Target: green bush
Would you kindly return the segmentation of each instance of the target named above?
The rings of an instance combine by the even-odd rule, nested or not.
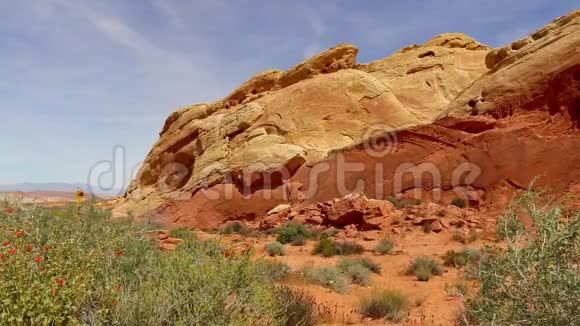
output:
[[[517,215],[509,214],[499,218],[497,222],[497,226],[496,228],[498,237],[502,240],[504,240],[508,238],[512,238],[516,236],[521,235],[525,232],[525,225]]]
[[[355,260],[360,263],[363,266],[368,269],[372,272],[380,275],[382,272],[382,267],[378,264],[374,262],[367,258],[360,258]]]
[[[455,285],[455,290],[457,295],[465,297],[469,292],[470,285],[466,282],[467,281],[461,280]]]
[[[251,232],[245,225],[238,221],[233,221],[235,222],[232,222],[227,225],[222,229],[220,231],[221,234],[239,234],[245,236],[247,236],[251,234]]]
[[[391,254],[393,253],[395,245],[395,242],[391,239],[382,239],[378,244],[375,249],[376,251],[382,255]]]
[[[332,228],[334,229],[329,229],[325,230],[320,233],[319,238],[322,239],[332,237],[339,233],[341,231],[337,229]]]
[[[412,262],[407,271],[407,273],[417,276],[417,279],[421,281],[428,281],[432,275],[443,275],[443,270],[439,264],[434,260],[430,258],[426,257],[418,257]]]
[[[351,241],[336,241],[335,240],[334,245],[339,255],[343,255],[360,254],[364,252],[364,247],[361,245]]]
[[[364,248],[359,244],[349,241],[334,241],[327,238],[322,238],[317,244],[314,249],[313,254],[321,255],[325,257],[329,257],[337,255],[344,255],[359,254],[364,252]]]
[[[580,325],[580,305],[580,212],[576,211],[574,215],[563,218],[560,208],[539,207],[539,194],[529,191],[512,203],[506,215],[513,216],[520,211],[526,212],[534,221],[534,226],[529,233],[511,232],[504,232],[508,248],[488,248],[484,251],[475,272],[480,284],[479,294],[467,301],[463,322],[471,324],[520,325]]]
[[[480,235],[477,231],[473,230],[472,229],[469,233],[469,243],[477,241],[479,239]]]
[[[382,270],[381,266],[367,258],[360,258],[354,259],[348,258],[344,258],[339,261],[338,268],[344,271],[350,266],[357,265],[364,267],[367,270],[376,274],[381,274]]]
[[[15,263],[1,265],[0,300],[0,325],[47,325],[89,324],[104,325],[214,325],[285,324],[288,316],[280,315],[282,308],[271,283],[265,282],[256,264],[247,257],[225,258],[218,241],[193,241],[185,243],[174,252],[157,251],[157,239],[146,225],[136,224],[129,219],[118,218],[111,221],[109,212],[85,204],[61,210],[46,210],[19,207],[14,213],[7,214],[4,208],[0,209],[0,257]]]
[[[261,260],[257,262],[257,268],[260,274],[264,280],[271,282],[277,281],[281,281],[287,279],[292,271],[292,270],[287,264],[282,262]]]
[[[302,236],[297,236],[291,243],[292,246],[304,246],[306,243],[306,238]]]
[[[360,303],[360,312],[365,315],[374,319],[385,318],[388,320],[395,322],[399,322],[404,319],[410,305],[409,299],[401,292],[397,290],[386,290],[381,292],[372,294],[362,299]]]
[[[180,228],[176,228],[169,231],[169,236],[173,238],[179,238],[184,240],[185,241],[192,241],[196,240],[196,236],[194,232],[191,230],[187,228],[183,227],[178,227]]]
[[[275,294],[278,301],[281,305],[280,319],[286,318],[286,323],[283,325],[292,326],[312,326],[320,324],[321,319],[317,309],[317,304],[312,296],[302,291],[293,289],[286,286],[280,286],[276,288]]]
[[[352,283],[364,286],[370,285],[369,270],[363,266],[359,264],[355,264],[344,267],[342,271],[345,275],[349,277]]]
[[[430,267],[425,265],[422,265],[417,267],[414,273],[417,278],[417,280],[427,282],[425,281],[429,281],[429,280],[433,274],[431,269]]]
[[[469,248],[465,248],[461,251],[457,252],[453,250],[450,250],[445,253],[443,257],[444,265],[457,268],[463,267],[463,266],[477,262],[480,258],[481,254],[479,250]]]
[[[286,254],[286,250],[283,244],[279,242],[276,241],[271,243],[267,244],[265,248],[269,255],[272,256],[283,256]]]
[[[313,252],[315,254],[320,255],[324,257],[329,257],[337,255],[337,251],[333,240],[327,238],[323,238],[319,240],[319,241],[316,245]]]
[[[335,292],[343,294],[348,292],[348,284],[341,272],[341,271],[336,268],[330,267],[323,267],[321,268],[307,268],[303,271],[305,279],[310,282],[327,287],[335,291]]]
[[[465,200],[466,199],[459,198],[455,198],[454,200],[453,198],[452,205],[453,205],[460,208],[464,208],[468,205],[467,204]]]
[[[297,239],[312,239],[314,236],[314,234],[307,225],[305,225],[293,222],[291,222],[277,229],[277,241],[284,244],[293,242]]]

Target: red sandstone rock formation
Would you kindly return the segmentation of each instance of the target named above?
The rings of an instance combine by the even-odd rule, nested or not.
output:
[[[405,48],[388,58],[364,65],[356,65],[356,47],[344,45],[326,51],[285,72],[268,71],[251,79],[223,100],[181,109],[170,116],[139,175],[118,207],[117,212],[129,209],[142,213],[152,209],[163,217],[163,222],[198,227],[216,227],[231,219],[259,220],[279,204],[304,204],[306,211],[296,215],[310,223],[334,221],[339,226],[358,218],[356,211],[366,211],[360,225],[378,226],[380,221],[366,221],[368,207],[352,201],[322,207],[320,215],[309,213],[307,207],[356,193],[380,200],[393,196],[400,199],[417,195],[446,202],[458,197],[487,210],[507,204],[511,190],[526,187],[537,177],[535,185],[556,191],[573,191],[580,182],[580,135],[579,131],[580,101],[580,12],[576,11],[555,21],[527,38],[502,49],[491,50],[462,34],[443,34],[422,45]]]

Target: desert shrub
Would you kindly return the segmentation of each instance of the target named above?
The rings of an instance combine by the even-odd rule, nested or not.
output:
[[[467,235],[461,231],[457,230],[453,232],[452,236],[452,240],[465,244],[466,244],[477,241],[479,239],[480,235],[477,231],[473,230],[470,231]]]
[[[385,318],[394,322],[400,322],[405,317],[410,305],[408,298],[401,292],[397,290],[386,290],[381,292],[375,293],[363,298],[360,303],[360,311],[361,313],[374,319]]]
[[[287,322],[283,325],[292,326],[312,326],[320,324],[320,317],[317,308],[317,304],[312,296],[302,291],[290,288],[286,286],[276,287],[275,294],[281,308],[280,315],[280,319],[285,318]]]
[[[465,248],[459,252],[453,251],[455,250],[450,250],[445,253],[443,257],[444,265],[457,268],[463,267],[463,266],[477,262],[480,259],[481,255],[480,251],[475,249],[469,248]]]
[[[332,237],[339,233],[340,232],[338,229],[334,229],[334,228],[332,229],[328,229],[323,231],[319,234],[319,238],[322,239]]]
[[[443,275],[443,270],[439,264],[434,260],[430,258],[426,257],[418,257],[411,263],[407,270],[407,274],[411,274],[416,276],[418,280],[423,281],[428,281],[432,275]]]
[[[279,242],[276,241],[271,243],[267,244],[265,248],[269,255],[272,256],[283,256],[286,254],[286,250],[283,244]]]
[[[319,240],[314,249],[313,253],[316,254],[320,255],[324,257],[329,257],[337,255],[337,251],[333,240],[327,238],[323,238]]]
[[[474,230],[472,230],[469,232],[469,236],[468,239],[470,243],[473,242],[477,241],[479,239],[480,235],[481,234]]]
[[[511,232],[504,233],[507,244],[506,249],[496,248],[484,250],[476,271],[480,284],[479,295],[467,301],[463,322],[471,324],[519,325],[580,325],[580,275],[578,267],[580,262],[580,211],[570,218],[563,219],[559,208],[540,207],[537,203],[540,199],[537,193],[529,191],[513,202],[506,215],[513,216],[519,211],[524,211],[534,220],[534,227],[529,233]]]
[[[314,235],[313,233],[307,225],[305,225],[293,222],[291,222],[277,229],[277,233],[278,235],[276,240],[281,243],[285,244],[287,243],[291,243],[297,239],[302,238],[303,240],[308,239],[312,239]]]
[[[306,243],[306,238],[302,236],[297,236],[291,243],[292,246],[304,246]]]
[[[460,208],[464,208],[468,205],[467,204],[465,200],[466,199],[460,198],[456,198],[452,200],[452,205],[453,205]]]
[[[382,270],[381,266],[367,258],[358,258],[354,259],[348,258],[344,258],[339,261],[338,268],[344,271],[347,267],[355,265],[359,265],[363,267],[369,271],[374,273],[377,274],[381,274]]]
[[[303,271],[305,279],[310,282],[327,287],[335,291],[335,292],[343,294],[348,292],[348,284],[341,272],[341,271],[336,268],[330,267],[323,267],[321,268],[307,268]]]
[[[317,244],[314,249],[313,253],[316,254],[321,255],[325,257],[329,257],[337,255],[344,255],[359,254],[364,252],[364,248],[359,244],[349,241],[334,241],[327,238],[322,238]]]
[[[329,257],[337,255],[337,251],[335,246],[335,242],[332,240],[327,238],[323,238],[319,240],[314,249],[313,253],[316,254],[320,255],[324,257]]]
[[[417,278],[417,280],[426,282],[427,281],[430,279],[433,274],[431,270],[428,266],[423,266],[424,265],[417,267],[417,268],[414,273]]]
[[[204,248],[199,248],[200,252],[189,250],[159,257],[155,263],[157,268],[144,275],[136,282],[125,286],[125,291],[116,306],[118,310],[114,319],[119,321],[126,320],[136,323],[148,325],[175,324],[197,325],[202,324],[243,324],[256,322],[263,319],[263,312],[273,323],[278,310],[277,301],[269,284],[263,281],[254,263],[247,257],[232,259],[216,256],[212,257],[202,254]]]
[[[382,239],[378,244],[375,249],[376,251],[382,255],[391,254],[393,253],[395,245],[395,242],[391,239]]]
[[[111,325],[141,324],[146,325],[187,325],[214,324],[218,325],[277,324],[286,322],[286,316],[281,316],[273,286],[261,277],[257,265],[246,256],[226,258],[218,241],[192,241],[177,248],[176,252],[160,252],[154,234],[143,225],[121,218],[111,220],[109,212],[87,204],[59,210],[46,210],[35,208],[23,208],[9,214],[0,213],[0,256],[2,260],[14,262],[0,266],[2,278],[0,285],[0,325],[47,325],[82,324]]]
[[[191,230],[187,228],[183,227],[178,227],[180,228],[176,228],[169,231],[169,236],[173,238],[178,238],[182,239],[186,241],[192,241],[196,240],[196,236],[194,232]]]
[[[334,244],[336,250],[339,255],[343,255],[360,254],[364,252],[364,247],[361,245],[351,241],[335,241]]]
[[[452,240],[462,243],[467,243],[467,238],[465,234],[461,231],[457,230],[453,232],[452,236]]]
[[[377,274],[381,274],[381,267],[377,264],[366,258],[353,259],[347,258],[342,258],[339,263],[337,267],[346,275],[351,279],[353,283],[361,285],[370,285],[369,272],[372,272]]]
[[[503,216],[498,219],[496,228],[498,237],[502,240],[509,238],[525,233],[525,226],[518,216],[512,215],[507,216]]]
[[[264,280],[273,282],[274,281],[281,281],[287,279],[290,274],[293,270],[287,264],[282,262],[261,260],[257,262],[257,268],[260,274]]]
[[[277,235],[278,229],[279,228],[270,228],[263,232],[267,235]]]
[[[453,297],[464,297],[468,294],[470,285],[464,280],[459,280],[454,286],[450,286],[450,285],[446,283],[444,289],[447,295]]]
[[[353,283],[364,286],[370,285],[369,270],[363,266],[359,264],[353,264],[346,266],[342,267],[342,271]]]
[[[382,271],[382,267],[378,264],[374,262],[367,258],[360,258],[355,260],[360,263],[363,266],[368,269],[372,272],[380,275]]]
[[[395,207],[396,208],[401,209],[410,206],[420,205],[423,202],[419,199],[397,199],[397,198],[393,196],[389,196],[385,199],[392,203]]]
[[[466,281],[462,280],[458,282],[457,282],[455,286],[456,295],[457,294],[461,296],[466,296],[469,292],[469,285]]]
[[[222,234],[239,234],[245,236],[251,235],[251,231],[242,223],[238,221],[234,221],[225,226],[220,232]]]

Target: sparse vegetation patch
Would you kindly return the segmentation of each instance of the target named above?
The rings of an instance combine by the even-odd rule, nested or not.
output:
[[[390,239],[386,238],[388,239],[382,239],[377,245],[375,249],[379,254],[383,255],[392,254],[394,250],[395,244],[394,240]]]
[[[276,232],[278,235],[276,240],[283,244],[292,243],[295,245],[303,245],[306,240],[314,238],[314,234],[307,225],[291,222],[277,229]]]
[[[359,244],[355,243],[351,241],[334,241],[327,238],[322,238],[317,244],[314,249],[314,254],[320,255],[325,257],[329,257],[337,255],[344,255],[359,254],[364,252],[364,248]]]
[[[427,281],[434,275],[442,275],[443,271],[442,267],[434,260],[430,258],[426,257],[417,257],[411,264],[408,268],[407,273],[416,276],[419,281]]]
[[[269,255],[272,256],[283,256],[286,254],[286,250],[283,244],[279,242],[276,241],[271,243],[267,244],[265,248]]]
[[[385,291],[374,293],[362,299],[360,303],[360,309],[361,313],[374,319],[386,318],[388,320],[395,322],[399,322],[403,320],[409,308],[410,304],[409,300],[405,294],[397,290],[385,290]]]

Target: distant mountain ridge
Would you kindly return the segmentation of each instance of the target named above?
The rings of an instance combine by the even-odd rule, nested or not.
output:
[[[0,192],[43,192],[47,191],[62,192],[76,192],[79,188],[96,195],[103,195],[116,196],[124,194],[124,190],[120,189],[103,189],[97,186],[92,186],[87,184],[75,183],[27,183],[5,184],[0,184]]]

